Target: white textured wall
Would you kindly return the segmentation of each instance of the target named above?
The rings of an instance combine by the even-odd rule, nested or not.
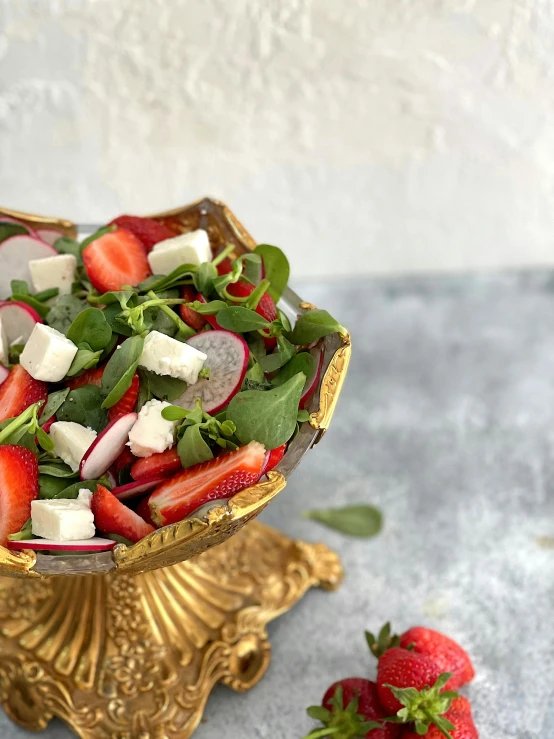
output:
[[[208,193],[226,200],[257,238],[279,244],[292,253],[296,275],[467,268],[554,262],[554,3],[549,0],[0,0],[0,203],[17,208],[99,222],[121,211],[143,212],[175,206]]]

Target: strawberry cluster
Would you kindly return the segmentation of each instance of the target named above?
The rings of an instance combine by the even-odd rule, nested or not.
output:
[[[464,697],[457,694],[457,689],[471,681],[474,676],[474,669],[466,651],[452,639],[438,632],[425,627],[413,627],[399,636],[391,635],[390,624],[386,624],[376,637],[366,631],[368,646],[378,661],[376,683],[366,678],[353,677],[340,680],[328,688],[320,706],[311,706],[307,714],[324,725],[313,730],[305,739],[332,737],[340,739],[414,739],[425,735],[428,739],[478,739],[478,732],[473,721],[470,702]]]

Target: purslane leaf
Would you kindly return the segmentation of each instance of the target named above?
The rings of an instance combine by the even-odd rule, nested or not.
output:
[[[260,255],[262,258],[265,271],[265,277],[271,283],[268,292],[275,302],[277,303],[287,286],[290,273],[290,266],[287,257],[278,247],[267,244],[260,244],[255,248],[254,253]]]
[[[347,535],[355,537],[372,537],[379,533],[382,527],[382,514],[378,509],[370,505],[360,504],[347,506],[340,508],[316,510],[305,512],[304,517],[317,521],[328,527]]]
[[[344,332],[345,330],[326,310],[320,309],[316,309],[308,311],[299,317],[292,332],[288,338],[296,345],[308,344],[332,333],[339,332]]]
[[[238,333],[248,332],[266,328],[270,325],[266,319],[254,311],[241,306],[234,306],[222,309],[217,314],[217,322],[223,328]]]
[[[102,378],[102,391],[106,396],[102,404],[102,408],[109,408],[119,401],[131,384],[134,375],[137,369],[144,343],[143,337],[134,336],[125,340],[114,353],[106,365]]]

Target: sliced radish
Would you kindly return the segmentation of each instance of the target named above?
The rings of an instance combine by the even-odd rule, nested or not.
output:
[[[0,300],[0,320],[6,339],[8,345],[15,343],[26,343],[36,323],[42,323],[43,321],[35,310],[30,306],[22,302]]]
[[[85,453],[80,464],[80,476],[82,480],[90,480],[97,479],[107,471],[123,450],[128,440],[129,433],[138,417],[136,413],[129,413],[109,423],[106,427],[97,437]]]
[[[121,501],[137,497],[143,493],[152,489],[163,482],[167,482],[167,477],[156,477],[137,482],[133,482],[117,487],[112,490],[112,493]]]
[[[100,537],[93,537],[88,539],[69,541],[59,541],[47,539],[33,539],[14,541],[8,541],[7,546],[9,550],[19,550],[30,549],[40,551],[62,551],[70,553],[73,552],[94,552],[111,550],[118,542]]]
[[[196,398],[201,397],[203,410],[208,413],[216,413],[228,404],[234,395],[239,391],[247,370],[249,353],[249,348],[245,341],[237,335],[223,330],[211,330],[197,334],[189,339],[187,343],[208,356],[205,365],[210,371],[209,379],[200,379],[194,385],[190,385],[187,390],[173,403],[187,409],[194,408]]]
[[[15,279],[25,280],[30,283],[31,279],[28,263],[30,259],[39,259],[54,256],[59,254],[52,246],[39,238],[28,235],[15,235],[0,243],[0,295],[6,296],[10,294],[10,280]]]
[[[318,348],[310,349],[310,353],[314,359],[313,369],[304,386],[299,405],[299,409],[304,409],[310,398],[316,388],[320,378],[323,364],[323,351]]]
[[[6,380],[9,375],[9,371],[7,368],[2,365],[0,365],[0,385]]]
[[[59,238],[63,236],[62,232],[52,229],[38,229],[36,233],[37,233],[38,237],[47,243],[53,245]]]

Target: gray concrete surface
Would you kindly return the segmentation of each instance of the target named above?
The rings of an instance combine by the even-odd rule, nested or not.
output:
[[[328,309],[351,330],[354,344],[353,362],[333,426],[319,446],[309,454],[286,489],[266,511],[263,520],[299,538],[322,539],[340,551],[346,571],[345,583],[335,595],[313,591],[292,611],[269,627],[274,656],[267,675],[255,689],[242,696],[220,687],[212,695],[196,739],[294,739],[307,733],[312,726],[303,709],[320,698],[327,685],[343,675],[374,675],[374,663],[364,646],[363,629],[374,629],[390,618],[397,630],[423,622],[456,637],[472,654],[478,675],[468,691],[482,739],[546,739],[554,734],[554,641],[552,623],[554,601],[554,274],[538,274],[372,281],[297,286],[301,295]],[[373,541],[348,540],[299,517],[304,509],[367,500],[381,507],[386,517],[383,533]],[[16,739],[34,736],[18,729],[0,715],[0,737]],[[49,739],[69,738],[70,733],[56,722],[42,735]]]

